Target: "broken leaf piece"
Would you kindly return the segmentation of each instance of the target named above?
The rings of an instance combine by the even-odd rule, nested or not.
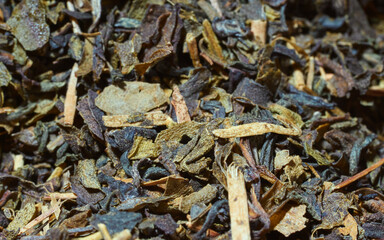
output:
[[[85,38],[84,43],[83,49],[82,58],[79,64],[79,68],[76,73],[76,77],[77,75],[79,77],[84,76],[91,72],[93,67],[93,49],[94,39],[92,38]]]
[[[13,11],[11,17],[6,23],[11,27],[11,31],[16,37],[23,46],[25,50],[29,51],[33,51],[39,49],[47,43],[49,39],[50,30],[48,25],[45,21],[46,12],[45,8],[43,4],[40,0],[24,0],[18,4]]]
[[[187,213],[190,211],[191,207],[195,204],[202,203],[206,204],[212,201],[216,196],[217,192],[217,188],[216,188],[209,184],[206,185],[206,186],[198,191],[184,197],[182,197],[181,202],[179,208],[182,212]]]
[[[102,118],[104,114],[103,113],[100,109],[95,106],[95,100],[97,96],[97,93],[96,93],[91,90],[88,91],[88,96],[79,101],[77,107],[76,107],[80,114],[83,118],[89,129],[92,133],[94,135],[100,140],[104,140],[103,132],[103,128],[105,128],[103,125]]]
[[[276,156],[274,162],[275,165],[275,169],[279,169],[284,168],[284,175],[282,175],[281,180],[283,181],[286,179],[288,179],[290,183],[297,182],[302,182],[299,180],[301,180],[308,175],[304,170],[304,167],[303,167],[301,158],[298,156],[289,156],[289,151],[287,150],[277,151]]]
[[[356,240],[358,235],[358,226],[355,219],[354,218],[351,214],[348,214],[345,218],[343,223],[344,227],[340,227],[339,230],[342,235],[347,236],[349,236],[353,239],[351,240]]]
[[[8,86],[9,83],[12,79],[12,77],[8,71],[5,65],[1,62],[0,63],[0,87],[4,87]]]
[[[97,177],[96,172],[95,160],[91,159],[87,159],[83,160],[80,160],[77,167],[76,172],[77,176],[79,177],[80,181],[84,187],[88,188],[101,190],[101,186],[99,182]]]
[[[259,135],[260,135],[271,132],[280,134],[285,135],[291,135],[295,136],[300,135],[301,132],[300,132],[295,129],[290,129],[279,125],[263,122],[255,122],[253,123],[245,124],[237,126],[233,126],[229,128],[225,129],[217,129],[212,131],[213,134],[217,137],[223,138],[244,137]]]
[[[17,231],[26,225],[27,225],[27,223],[31,221],[34,216],[36,212],[35,204],[33,202],[29,202],[20,210],[17,213],[15,217],[12,222],[8,225],[7,230],[10,231]]]
[[[114,210],[113,210],[104,215],[100,214],[95,214],[92,220],[91,219],[91,224],[97,228],[97,224],[102,223],[106,225],[108,230],[110,234],[114,234],[122,231],[125,229],[131,230],[142,220],[142,216],[140,213],[130,212],[126,212]]]
[[[153,157],[157,157],[158,155],[156,146],[151,139],[147,139],[139,135],[134,137],[134,142],[130,151],[127,156],[129,159],[136,160],[144,158]]]
[[[110,115],[128,115],[139,112],[144,113],[149,111],[162,105],[168,101],[168,97],[165,92],[161,89],[159,84],[153,84],[141,82],[124,82],[124,86],[123,89],[117,86],[113,85],[106,87],[100,95],[95,99],[96,106]]]
[[[304,142],[304,148],[308,155],[312,157],[316,160],[319,165],[328,165],[332,163],[332,160],[325,157],[317,150],[311,147],[308,143]]]
[[[172,99],[171,103],[175,109],[176,114],[178,123],[187,122],[187,121],[191,121],[191,119],[189,115],[187,106],[183,97],[180,92],[179,88],[176,86],[174,86],[173,90]]]
[[[345,219],[349,214],[348,210],[350,207],[353,200],[349,198],[344,194],[340,192],[332,192],[331,189],[335,186],[329,182],[325,182],[324,185],[325,189],[324,192],[324,196],[322,204],[322,221],[319,227],[318,227],[311,233],[313,234],[320,229],[331,229],[343,225]]]
[[[82,183],[80,181],[78,176],[72,176],[70,180],[71,182],[71,186],[74,193],[78,196],[77,201],[78,201],[83,204],[93,204],[97,203],[103,199],[105,198],[105,194],[101,191],[92,189],[90,191],[84,187]]]
[[[275,112],[282,116],[284,116],[286,120],[287,120],[291,123],[289,124],[292,125],[296,126],[296,128],[301,129],[299,128],[303,127],[304,123],[302,120],[301,116],[295,112],[294,112],[287,108],[277,104],[272,104],[268,107],[271,112]]]
[[[161,126],[164,125],[168,127],[171,127],[176,124],[171,117],[164,113],[160,111],[154,111],[152,112],[135,114],[129,115],[122,115],[104,116],[102,117],[104,125],[107,127],[111,127],[115,128],[120,127],[139,126],[144,127]]]
[[[208,46],[208,49],[211,54],[215,56],[223,62],[225,62],[222,51],[222,49],[216,36],[213,30],[211,25],[208,20],[204,20],[203,23],[204,30],[203,33],[204,38],[207,42]]]
[[[140,51],[142,42],[141,37],[139,34],[135,34],[132,38],[131,40],[127,40],[126,42],[122,43],[115,43],[115,50],[119,56],[122,67],[123,67],[121,71],[124,75],[130,72],[134,68],[135,64],[139,63],[137,56]]]
[[[283,234],[286,237],[288,237],[293,233],[300,231],[306,227],[306,223],[308,220],[304,215],[306,212],[306,205],[302,204],[302,205],[291,207],[289,211],[286,213],[284,217],[277,226],[275,226],[274,230],[276,230]]]

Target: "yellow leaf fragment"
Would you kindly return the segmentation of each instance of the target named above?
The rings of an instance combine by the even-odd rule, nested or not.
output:
[[[138,126],[145,127],[160,126],[164,125],[168,127],[168,128],[176,124],[172,119],[171,117],[164,113],[160,111],[154,111],[156,112],[152,112],[144,113],[142,119],[138,119],[137,121],[133,122],[128,119],[133,119],[133,115],[129,114],[130,115],[123,115],[103,116],[102,118],[105,126],[108,127],[118,128],[119,127]],[[152,126],[141,126],[141,125],[144,120],[146,120],[150,122]]]
[[[301,134],[301,131],[298,131],[298,129],[288,128],[286,128],[282,126],[264,122],[252,122],[254,123],[245,124],[237,126],[233,126],[229,128],[225,129],[217,129],[212,131],[213,134],[217,137],[224,138],[245,137],[259,135],[271,132],[284,135],[290,135],[297,136]]]
[[[132,238],[132,234],[131,234],[130,230],[126,229],[118,233],[114,234],[112,239],[115,240],[130,240]]]
[[[276,230],[281,233],[286,237],[290,236],[293,233],[300,231],[305,228],[305,223],[309,220],[303,216],[306,212],[306,205],[302,204],[302,205],[291,207],[279,224],[275,226],[274,230]]]
[[[280,121],[284,124],[286,124],[289,126],[296,127],[294,128],[300,129],[304,124],[300,115],[293,111],[278,104],[274,104],[276,103],[269,105],[269,110],[274,113],[276,113],[279,115],[274,114],[274,117]]]
[[[16,231],[21,228],[23,227],[32,219],[36,212],[36,209],[34,203],[27,203],[22,209],[18,211],[15,217],[12,222],[8,225],[7,230],[10,231]]]
[[[199,59],[199,54],[196,40],[195,36],[191,33],[187,33],[186,37],[186,41],[189,52],[189,54],[193,64],[193,66],[197,68],[202,66]]]
[[[348,214],[345,218],[343,224],[346,227],[343,227],[339,228],[340,233],[345,236],[349,236],[348,235],[353,239],[351,240],[355,240],[357,239],[358,229],[356,221],[351,214]]]
[[[298,182],[301,180],[307,179],[309,177],[309,173],[307,173],[304,169],[301,158],[298,155],[292,156],[289,155],[289,150],[283,150],[277,152],[274,161],[275,169],[284,169],[284,174],[280,176],[282,177],[280,179],[284,182],[287,178],[289,182]]]
[[[266,41],[266,37],[267,31],[266,33],[267,27],[267,21],[261,20],[251,20],[251,32],[255,40],[257,39],[258,40],[264,45]]]
[[[211,25],[208,20],[204,20],[203,23],[204,30],[203,32],[204,40],[205,38],[208,42],[208,48],[211,53],[213,53],[214,56],[218,57],[221,61],[225,62],[222,51],[222,49],[216,36],[213,30]]]
[[[128,158],[130,159],[134,159],[134,160],[143,158],[152,157],[156,157],[158,156],[157,152],[157,148],[155,144],[149,139],[147,139],[141,136],[135,136],[133,145],[130,152],[128,154]]]

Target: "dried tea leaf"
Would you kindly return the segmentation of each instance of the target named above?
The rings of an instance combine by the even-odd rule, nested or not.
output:
[[[325,157],[317,150],[313,148],[306,142],[304,142],[304,148],[308,155],[312,157],[316,160],[319,165],[330,165],[332,162],[332,160]]]
[[[296,232],[300,231],[306,227],[306,223],[308,220],[304,215],[306,212],[306,205],[298,205],[300,206],[295,206],[291,207],[289,211],[286,213],[284,217],[277,226],[274,227],[274,230],[276,230],[283,234],[285,237],[289,237],[292,234]]]
[[[92,14],[93,22],[91,26],[89,27],[88,32],[93,32],[91,31],[95,28],[99,21],[101,16],[102,9],[101,0],[91,0],[92,8]]]
[[[249,100],[254,104],[258,104],[262,106],[267,106],[267,105],[271,99],[272,95],[271,93],[266,86],[254,81],[249,78],[244,78],[237,86],[237,87],[233,93],[233,97],[250,99]]]
[[[243,137],[260,135],[263,134],[271,132],[284,135],[290,135],[297,136],[301,134],[301,130],[300,132],[295,129],[291,128],[286,128],[282,126],[269,123],[261,122],[255,122],[253,123],[245,124],[237,126],[233,126],[226,129],[217,129],[212,131],[212,132],[216,137],[225,138]]]
[[[225,62],[225,60],[223,56],[223,52],[218,40],[213,30],[211,25],[207,19],[206,18],[203,22],[204,31],[203,32],[204,39],[207,41],[208,45],[208,49],[212,55],[217,57],[221,62]]]
[[[56,98],[52,100],[46,99],[39,101],[34,111],[36,114],[35,116],[25,123],[28,125],[29,125],[39,120],[44,117],[52,111],[56,104],[57,100]]]
[[[85,38],[84,42],[82,58],[79,64],[79,70],[77,70],[76,75],[77,76],[79,77],[84,76],[91,72],[93,68],[93,44],[94,40],[91,38]]]
[[[305,172],[301,158],[298,156],[289,156],[289,152],[288,150],[284,150],[276,153],[275,161],[274,161],[276,169],[279,169],[284,168],[284,175],[281,176],[281,180],[283,181],[287,178],[290,183],[297,182],[302,182],[303,178],[305,178],[309,177],[309,173]]]
[[[205,127],[201,128],[202,133],[200,133],[194,137],[186,144],[185,143],[185,147],[179,150],[174,159],[175,162],[181,162],[181,166],[189,164],[202,157],[214,146],[214,138],[212,134],[208,133]]]
[[[285,203],[285,197],[287,190],[287,185],[280,181],[276,181],[269,190],[265,193],[263,195],[260,201],[260,202],[262,206],[269,215],[271,215]]]
[[[339,230],[342,235],[347,236],[349,236],[353,239],[351,240],[356,240],[358,235],[358,226],[356,221],[352,215],[350,214],[348,214],[345,218],[343,223],[344,227],[340,227]]]
[[[196,134],[197,132],[204,124],[193,121],[189,122],[186,122],[179,124],[176,125],[170,128],[160,132],[157,136],[155,142],[160,145],[161,145],[162,142],[171,142],[174,144],[176,144],[181,141],[181,140],[185,135],[192,139]]]
[[[21,65],[25,65],[28,59],[27,53],[26,52],[22,46],[16,38],[15,40],[12,51],[12,56],[14,56],[14,58],[15,62]]]
[[[177,205],[173,204],[169,204],[169,206],[163,205],[181,196],[187,195],[193,192],[192,188],[189,184],[188,179],[178,176],[173,176],[166,177],[165,190],[162,196],[156,197],[140,197],[132,198],[128,199],[120,204],[117,208],[119,210],[132,211],[136,211],[145,207],[153,208],[162,211],[166,211],[169,207],[172,209],[178,209]],[[159,208],[160,203],[163,207]],[[171,206],[175,205],[175,207]]]
[[[141,136],[135,136],[133,145],[130,151],[127,155],[128,158],[134,160],[143,159],[141,158],[157,157],[158,155],[156,144],[151,140],[145,138]]]
[[[132,230],[138,223],[142,221],[142,215],[139,213],[131,212],[127,212],[112,210],[114,211],[109,211],[108,213],[103,215],[101,214],[95,214],[93,218],[91,219],[91,223],[95,228],[100,223],[102,223],[106,225],[109,233],[113,235],[114,234],[122,231],[125,229]]]
[[[122,67],[123,67],[121,71],[124,74],[128,74],[135,66],[135,64],[139,63],[139,61],[137,57],[141,49],[142,42],[141,37],[139,34],[135,34],[132,38],[131,40],[128,40],[123,43],[116,43],[115,41],[115,50],[119,56]]]
[[[12,77],[6,67],[1,61],[0,63],[0,87],[4,87],[9,86],[7,85],[11,82],[12,78]]]
[[[290,160],[289,155],[289,150],[282,150],[277,152],[274,161],[274,166],[276,170],[284,169],[282,168],[289,164]]]
[[[165,46],[153,47],[151,52],[147,54],[145,59],[143,63],[137,63],[134,67],[136,71],[140,76],[144,74],[148,69],[156,64],[171,54],[173,51],[172,45],[167,45]]]
[[[181,198],[181,200],[179,208],[182,212],[187,213],[190,211],[191,207],[195,204],[203,203],[206,204],[212,201],[216,196],[218,189],[209,184],[208,183],[205,187],[196,192],[192,193],[191,194]]]
[[[172,99],[171,103],[175,109],[176,114],[177,118],[177,122],[180,123],[184,122],[191,121],[191,119],[189,115],[187,106],[183,97],[180,92],[179,88],[176,86],[174,86],[172,95]]]
[[[210,89],[209,95],[208,95],[204,97],[204,101],[215,100],[219,101],[224,108],[226,113],[229,113],[233,111],[233,108],[231,98],[231,94],[227,93],[224,89],[216,87],[214,87]]]
[[[211,80],[211,73],[207,68],[203,67],[195,69],[190,73],[190,75],[188,81],[179,86],[180,92],[184,99],[188,108],[190,116],[191,115],[195,112],[195,111],[198,106],[198,99],[200,95],[200,92],[204,90],[207,87]]]
[[[18,211],[15,217],[12,222],[8,225],[7,230],[10,231],[17,231],[22,228],[26,225],[32,220],[35,215],[36,211],[35,205],[33,202],[29,202],[21,209]]]
[[[285,117],[291,124],[291,125],[295,125],[298,129],[301,129],[303,127],[304,123],[302,120],[301,116],[297,113],[287,108],[277,104],[271,104],[270,106],[269,104],[269,109],[271,112],[275,112]]]
[[[95,42],[94,40],[93,57],[92,55],[93,62],[92,66],[93,76],[92,74],[94,82],[99,80],[104,68],[106,61],[104,54],[104,43],[101,41],[103,41],[100,35],[98,35],[94,38]]]
[[[24,0],[18,4],[13,11],[11,18],[8,19],[7,23],[10,27],[12,32],[23,46],[25,50],[29,51],[33,51],[39,49],[47,43],[49,39],[50,31],[48,24],[45,22],[46,12],[45,8],[43,4],[40,0]]]
[[[134,137],[138,135],[139,135],[148,139],[154,139],[156,135],[156,131],[152,129],[149,129],[137,127],[127,127],[121,130],[115,130],[108,132],[107,137],[107,139],[110,145],[114,148],[116,148],[123,152],[130,150],[134,142]]]
[[[52,82],[48,80],[42,80],[44,81],[40,82],[40,92],[44,93],[49,92],[57,92],[65,86],[66,86],[67,83],[65,82]]]
[[[91,210],[88,210],[81,212],[74,215],[73,216],[66,219],[60,224],[60,227],[64,227],[69,229],[72,228],[85,227],[88,223],[89,222],[88,219],[91,215]]]
[[[160,111],[153,111],[155,112],[150,112],[142,114],[124,115],[103,116],[102,118],[105,126],[108,127],[115,127],[113,128],[119,127],[140,126],[145,127],[160,126],[164,125],[168,127],[172,127],[176,124],[171,117],[164,113]],[[146,123],[145,125],[142,123]]]
[[[68,54],[69,53],[71,57],[77,61],[79,61],[82,59],[84,43],[85,42],[81,41],[79,37],[75,35],[72,35],[70,39],[68,44],[69,48]]]
[[[96,173],[97,169],[96,170],[95,160],[91,159],[84,159],[86,160],[82,160],[78,161],[78,164],[76,170],[76,174],[79,178],[80,181],[84,187],[88,188],[101,190],[101,186],[97,177]]]
[[[59,17],[62,10],[65,9],[65,3],[61,2],[59,2],[56,6],[51,9],[50,8],[47,12],[47,17],[53,24],[57,24],[57,21]]]
[[[105,198],[105,194],[101,191],[92,189],[86,189],[82,184],[77,176],[72,176],[70,179],[71,186],[74,193],[78,196],[77,201],[83,204],[95,204],[99,202]],[[92,185],[97,185],[97,183],[89,183]]]
[[[174,234],[179,226],[172,217],[169,213],[168,214],[157,216],[156,217],[155,226],[161,230],[167,235],[171,235]]]
[[[343,225],[345,219],[349,214],[348,209],[350,208],[352,199],[350,199],[344,194],[340,192],[332,192],[328,189],[331,189],[333,184],[329,182],[324,182],[325,190],[324,197],[322,203],[322,221],[319,227],[315,229],[313,233],[319,229],[331,229]]]
[[[141,209],[146,207],[149,208],[158,208],[158,206],[162,203],[166,202],[174,198],[171,196],[162,196],[158,197],[140,197],[132,198],[128,199],[120,204],[117,208],[118,210],[127,211],[137,211]]]
[[[96,107],[95,104],[95,99],[98,95],[96,93],[90,90],[88,93],[88,96],[79,101],[76,107],[80,114],[83,118],[89,129],[92,133],[95,136],[100,140],[104,140],[103,131],[103,124],[101,119],[104,115],[101,110]]]
[[[141,82],[124,82],[124,87],[123,89],[114,85],[111,85],[105,88],[102,93],[99,94],[95,101],[97,107],[104,111],[108,114],[113,115],[128,115],[139,112],[143,113],[147,112],[164,104],[168,102],[168,97],[165,92],[161,89],[159,84],[153,84]]]
[[[188,179],[178,176],[169,176],[166,183],[165,190],[163,194],[163,196],[171,196],[174,198],[181,196],[186,195],[194,191],[193,190],[192,186],[190,186],[189,181]]]
[[[143,35],[143,45],[150,45],[143,49],[143,55],[141,63],[135,64],[135,69],[138,74],[142,75],[151,67],[176,51],[178,43],[180,39],[182,27],[182,22],[179,16],[180,7],[173,7],[171,12],[166,11],[163,6],[152,5],[147,12],[140,30],[144,30]],[[160,14],[155,22],[153,18],[156,18],[156,14]],[[145,25],[147,28],[143,28]]]

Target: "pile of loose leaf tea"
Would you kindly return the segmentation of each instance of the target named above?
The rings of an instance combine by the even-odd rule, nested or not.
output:
[[[0,239],[53,240],[208,239],[329,239],[382,239],[384,235],[384,82],[384,2],[379,0],[58,0],[0,0]]]

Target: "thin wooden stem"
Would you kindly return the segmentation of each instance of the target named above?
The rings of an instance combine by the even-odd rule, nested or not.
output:
[[[340,189],[348,185],[365,176],[371,172],[372,171],[384,164],[384,158],[383,158],[371,166],[357,174],[349,178],[335,186],[335,189]]]

